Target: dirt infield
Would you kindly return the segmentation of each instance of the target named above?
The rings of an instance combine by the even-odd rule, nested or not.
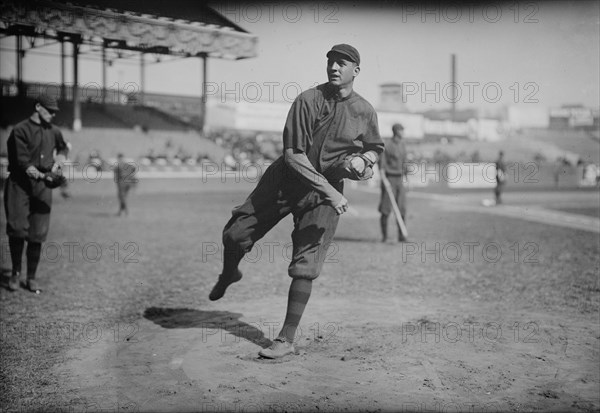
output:
[[[380,243],[376,213],[377,195],[351,189],[347,195],[356,212],[343,217],[322,274],[316,282],[297,338],[297,354],[279,361],[258,360],[257,352],[272,340],[283,320],[289,282],[287,274],[291,220],[283,220],[242,262],[244,278],[215,304],[206,298],[221,266],[220,233],[232,207],[242,201],[253,185],[165,181],[142,183],[131,199],[131,217],[116,218],[116,195],[110,182],[74,184],[72,200],[56,199],[49,242],[40,267],[40,280],[47,291],[41,295],[0,290],[2,322],[2,411],[372,411],[597,411],[600,407],[599,245],[596,232],[538,222],[507,215],[474,212],[476,195],[463,196],[464,209],[433,198],[410,196],[408,224],[412,236],[408,243]],[[544,200],[555,200],[555,194],[533,198],[508,193],[507,203],[544,206]],[[597,192],[577,195],[594,206]]]

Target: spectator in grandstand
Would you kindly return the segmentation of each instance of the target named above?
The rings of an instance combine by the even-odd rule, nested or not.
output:
[[[498,158],[496,161],[496,186],[494,191],[495,197],[496,205],[500,205],[502,202],[502,194],[506,181],[506,166],[504,160],[504,152],[500,150]]]
[[[145,156],[153,163],[156,158],[155,151],[154,153],[154,148],[150,148],[148,151],[148,154]]]
[[[59,129],[51,123],[59,108],[55,98],[42,94],[36,99],[31,117],[14,126],[7,141],[9,178],[5,181],[4,195],[6,218],[6,232],[8,236],[12,270],[8,286],[9,290],[16,291],[21,280],[22,257],[26,240],[27,277],[23,285],[28,290],[39,295],[42,291],[36,280],[36,274],[42,248],[42,243],[46,241],[49,225],[52,202],[52,189],[47,186],[48,179],[53,180],[48,173],[59,173],[68,154],[68,147]]]
[[[560,176],[563,170],[563,161],[561,157],[557,158],[553,166],[553,173],[554,183],[555,189],[559,187],[560,180]]]
[[[137,183],[137,179],[136,175],[137,169],[133,162],[127,162],[123,154],[119,153],[117,157],[117,162],[114,166],[114,178],[117,188],[117,192],[119,204],[119,210],[116,216],[120,216],[123,214],[128,215],[127,198],[129,192]]]
[[[90,164],[94,166],[98,172],[102,171],[104,166],[104,162],[99,152],[100,151],[93,149],[90,153],[88,160],[88,164]]]

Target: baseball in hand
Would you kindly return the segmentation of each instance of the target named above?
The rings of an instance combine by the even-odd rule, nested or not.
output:
[[[357,157],[352,158],[350,163],[352,167],[358,174],[362,174],[364,171],[366,167],[366,163],[365,162],[362,158],[357,156]]]

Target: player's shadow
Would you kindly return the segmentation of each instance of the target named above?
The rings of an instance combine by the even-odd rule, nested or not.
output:
[[[264,348],[269,347],[272,343],[259,328],[239,320],[242,314],[225,311],[206,311],[184,308],[167,308],[149,307],[144,312],[144,318],[145,318],[164,328],[183,328],[218,329],[224,330],[232,335],[249,341]]]
[[[88,215],[92,217],[104,218],[113,217],[117,217],[117,215],[116,213],[104,212],[89,212]]]
[[[380,241],[379,239],[364,237],[357,237],[339,236],[335,236],[332,242],[332,243],[339,242],[348,242],[369,243],[376,243]]]

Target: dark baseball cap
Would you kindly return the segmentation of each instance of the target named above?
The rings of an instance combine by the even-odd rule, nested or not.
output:
[[[395,123],[392,127],[392,129],[395,129],[404,130],[404,129],[403,125],[399,123]]]
[[[59,106],[58,108],[57,102],[55,98],[49,95],[46,94],[42,94],[37,97],[36,102],[37,103],[38,103],[48,110],[56,112],[59,111]]]
[[[328,58],[330,54],[335,52],[343,55],[347,57],[358,65],[360,65],[360,55],[356,48],[350,45],[346,44],[338,44],[333,46],[331,50],[326,55]]]

